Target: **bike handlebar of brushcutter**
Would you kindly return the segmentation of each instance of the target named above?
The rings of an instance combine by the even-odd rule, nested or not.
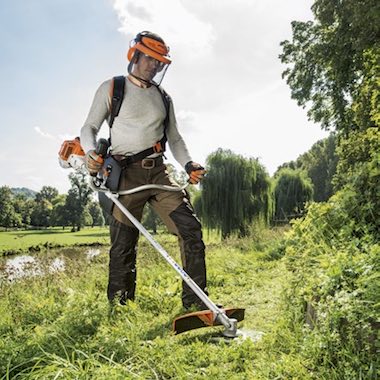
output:
[[[186,183],[185,185],[177,187],[175,186],[162,185],[152,184],[143,185],[132,189],[119,191],[113,193],[120,196],[132,194],[142,191],[147,190],[154,189],[174,192],[181,191],[185,190],[190,184],[191,183]],[[95,178],[90,181],[90,186],[94,191],[103,192],[111,192],[108,188],[101,184],[96,184],[97,180],[97,178]]]

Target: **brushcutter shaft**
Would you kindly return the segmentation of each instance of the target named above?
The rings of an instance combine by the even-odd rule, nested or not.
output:
[[[105,192],[106,196],[112,200],[129,219],[135,226],[147,239],[152,245],[165,259],[181,277],[200,299],[214,314],[220,321],[226,329],[227,333],[232,337],[236,331],[236,320],[228,318],[224,312],[215,305],[203,291],[181,267],[176,262],[154,238],[150,234],[144,227],[123,205],[118,199],[117,195],[110,192]]]

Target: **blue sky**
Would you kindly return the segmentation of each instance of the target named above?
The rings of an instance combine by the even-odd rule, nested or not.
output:
[[[58,166],[57,153],[63,139],[78,136],[99,83],[113,76],[125,73],[127,48],[131,37],[141,30],[152,30],[162,35],[171,48],[173,62],[162,85],[173,97],[180,129],[195,160],[203,163],[208,155],[219,147],[227,148],[245,156],[258,157],[271,174],[279,165],[298,156],[327,134],[306,119],[306,111],[299,108],[290,97],[290,91],[281,78],[283,67],[277,57],[280,52],[279,42],[291,36],[290,21],[311,19],[310,0],[144,0],[23,0],[4,1],[0,9],[0,74],[3,87],[0,95],[2,144],[0,159],[2,170],[0,186],[28,187],[38,191],[44,185],[52,185],[65,193],[69,187],[68,172]],[[106,136],[108,132],[104,125],[101,135]],[[175,162],[169,154],[169,162]]]

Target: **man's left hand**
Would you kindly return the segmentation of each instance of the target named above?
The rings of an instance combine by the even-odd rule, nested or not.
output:
[[[206,172],[206,170],[200,164],[190,161],[185,165],[185,169],[189,176],[189,182],[192,184],[197,184],[201,181],[204,176]]]

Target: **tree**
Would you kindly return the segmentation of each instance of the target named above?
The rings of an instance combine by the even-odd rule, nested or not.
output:
[[[379,75],[380,39],[380,2],[376,0],[347,0],[343,1],[333,0],[316,0],[312,8],[315,18],[315,22],[292,22],[293,38],[291,42],[286,40],[281,43],[283,51],[280,57],[282,62],[289,66],[283,73],[291,89],[291,96],[303,107],[310,104],[308,114],[311,119],[322,124],[322,127],[328,129],[333,126],[340,131],[348,132],[353,129],[364,129],[378,124],[379,110],[379,86],[378,81]]]
[[[53,199],[57,197],[59,193],[57,189],[53,187],[49,186],[43,186],[41,190],[36,195],[36,201],[38,202],[42,200],[46,200],[52,204],[53,203]]]
[[[16,213],[20,215],[21,219],[21,223],[25,226],[25,225],[29,225],[31,222],[31,216],[35,203],[33,199],[29,198],[25,195],[25,193],[20,192],[13,196],[13,206]]]
[[[69,175],[69,179],[71,184],[71,188],[69,189],[68,194],[66,198],[65,207],[68,212],[68,220],[74,231],[75,229],[78,231],[83,227],[84,223],[84,212],[86,207],[90,201],[90,197],[93,191],[89,186],[87,179],[87,174],[83,171],[78,171]]]
[[[13,203],[12,194],[11,189],[7,186],[2,186],[0,189],[0,225],[6,228],[14,227],[22,225],[22,219],[20,214],[16,212]]]
[[[61,226],[64,228],[63,229],[70,224],[69,221],[69,213],[65,206],[66,202],[66,197],[68,197],[64,194],[60,194],[53,199],[53,208],[50,221],[52,226]]]
[[[88,207],[88,210],[92,218],[92,227],[97,226],[102,226],[105,224],[105,220],[103,216],[103,214],[98,202],[91,201]]]
[[[303,213],[306,203],[312,200],[313,194],[313,186],[309,177],[308,178],[306,172],[299,169],[284,168],[277,173],[275,181],[274,195],[275,197],[275,220],[288,220],[294,217],[299,216]]]
[[[163,226],[163,224],[160,218],[159,217],[150,205],[151,204],[147,204],[145,207],[143,212],[142,223],[144,226],[146,228],[153,231],[154,234],[158,233],[157,232],[157,227],[159,226]]]
[[[309,151],[301,155],[294,161],[282,164],[277,170],[274,176],[275,178],[283,168],[296,169],[301,169],[305,171],[312,182],[314,190],[313,200],[319,202],[328,200],[333,193],[333,176],[335,175],[338,158],[336,152],[336,136],[332,134],[325,139],[319,141],[313,145]]]
[[[219,149],[207,157],[207,169],[208,173],[202,184],[201,203],[202,207],[201,216],[208,228],[215,228],[221,232],[223,239],[236,231],[242,236],[246,235],[248,230],[248,225],[255,219],[262,219],[268,222],[270,218],[272,210],[272,200],[271,185],[269,177],[263,166],[259,163],[257,159],[251,158],[247,159],[228,150]]]
[[[31,214],[31,223],[33,226],[42,227],[48,227],[51,225],[51,221],[50,221],[53,208],[52,204],[47,200],[46,199],[42,199],[39,201],[34,203],[34,207]]]
[[[358,131],[351,133],[349,137],[341,141],[338,150],[339,160],[337,168],[337,173],[334,179],[334,184],[337,190],[347,191],[350,195],[350,199],[345,207],[348,213],[356,222],[357,226],[362,226],[363,232],[368,230],[380,239],[380,128],[369,128],[364,131]]]

